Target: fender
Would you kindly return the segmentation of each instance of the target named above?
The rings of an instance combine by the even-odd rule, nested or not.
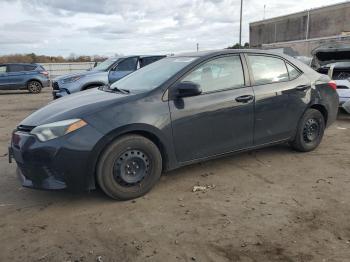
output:
[[[144,136],[149,139],[156,144],[160,151],[162,155],[163,161],[163,170],[166,171],[173,169],[177,166],[177,162],[175,157],[174,148],[166,142],[167,140],[165,137],[164,133],[160,130],[150,125],[146,124],[134,123],[136,124],[131,124],[117,128],[111,131],[102,138],[95,146],[91,152],[89,157],[88,166],[89,173],[87,179],[89,189],[93,189],[96,187],[95,174],[97,164],[98,160],[105,149],[111,142],[120,137],[124,135],[131,134],[138,134]]]

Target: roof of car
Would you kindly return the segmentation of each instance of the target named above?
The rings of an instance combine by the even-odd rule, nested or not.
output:
[[[173,56],[176,57],[181,57],[185,56],[194,57],[203,57],[217,55],[225,54],[238,53],[257,53],[268,54],[284,56],[284,54],[279,53],[275,51],[264,50],[258,49],[223,49],[219,50],[211,50],[195,52],[181,53]]]
[[[123,58],[136,57],[144,58],[151,57],[166,57],[166,55],[121,55],[123,56],[119,56],[111,57],[111,59],[119,59]]]

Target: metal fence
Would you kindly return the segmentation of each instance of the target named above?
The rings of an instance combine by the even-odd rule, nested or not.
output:
[[[51,80],[52,79],[58,76],[71,73],[77,73],[85,71],[94,67],[94,62],[73,62],[71,63],[43,63],[39,64],[41,65],[49,72],[50,76]]]

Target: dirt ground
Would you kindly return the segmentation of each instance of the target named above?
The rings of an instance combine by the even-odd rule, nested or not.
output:
[[[50,89],[38,95],[31,95],[25,92],[0,92],[0,261],[214,261],[350,261],[350,116],[343,113],[339,115],[337,122],[327,130],[323,142],[316,151],[309,153],[298,153],[283,145],[227,157],[183,168],[164,175],[156,187],[144,197],[133,201],[121,202],[112,201],[99,191],[78,195],[65,192],[38,191],[21,188],[15,174],[16,164],[8,164],[7,147],[11,132],[23,118],[51,100]],[[206,192],[191,192],[194,185],[211,185]]]

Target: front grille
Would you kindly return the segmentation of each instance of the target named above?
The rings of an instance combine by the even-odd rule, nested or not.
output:
[[[31,132],[35,127],[36,126],[33,126],[21,125],[17,127],[17,131],[19,131],[27,133]]]
[[[53,90],[59,90],[59,86],[57,82],[53,82],[52,86],[53,88]]]

